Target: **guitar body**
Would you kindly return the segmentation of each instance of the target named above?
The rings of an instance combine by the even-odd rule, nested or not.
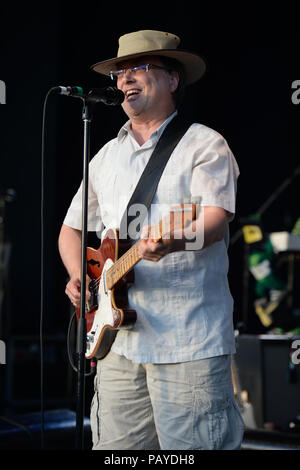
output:
[[[127,329],[132,327],[136,320],[136,311],[129,308],[128,303],[127,289],[129,284],[133,282],[134,278],[133,270],[124,277],[110,290],[107,286],[106,274],[108,269],[113,266],[117,259],[127,251],[131,244],[119,241],[117,230],[109,229],[99,248],[100,249],[87,248],[87,273],[91,279],[89,288],[91,292],[91,300],[86,313],[87,337],[86,358],[96,357],[98,359],[103,359],[109,351],[119,329]],[[80,309],[77,309],[77,320],[80,314]]]

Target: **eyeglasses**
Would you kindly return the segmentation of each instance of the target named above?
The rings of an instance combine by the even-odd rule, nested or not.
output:
[[[150,68],[154,68],[163,70],[170,71],[164,67],[152,64],[146,64],[138,66],[131,68],[123,69],[114,71],[110,71],[109,74],[112,80],[120,78],[124,76],[128,69],[130,73],[135,74],[136,74],[142,71],[143,72],[148,72]]]

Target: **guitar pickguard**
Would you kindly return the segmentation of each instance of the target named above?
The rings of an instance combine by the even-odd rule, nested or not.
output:
[[[117,329],[122,320],[122,311],[113,307],[113,292],[107,288],[106,279],[106,271],[113,265],[113,261],[111,259],[107,259],[103,267],[97,296],[98,298],[98,309],[95,311],[93,323],[91,328],[87,334],[87,340],[86,357],[89,358],[95,356],[97,350],[98,350],[102,338],[106,329]]]

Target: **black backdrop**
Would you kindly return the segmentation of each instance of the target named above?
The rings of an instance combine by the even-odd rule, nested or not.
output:
[[[299,79],[299,37],[297,33],[297,14],[296,10],[275,12],[273,8],[266,11],[245,4],[239,11],[229,11],[228,7],[211,6],[210,10],[193,2],[166,2],[136,5],[91,2],[70,6],[56,2],[32,6],[8,5],[1,7],[1,52],[0,79],[6,82],[6,104],[0,106],[0,147],[1,157],[0,190],[12,188],[17,192],[15,201],[7,204],[5,222],[6,237],[12,246],[9,268],[9,285],[6,291],[5,307],[1,313],[2,339],[7,340],[10,335],[38,335],[40,310],[40,247],[41,153],[42,110],[45,96],[50,87],[58,85],[79,85],[87,89],[104,86],[110,82],[89,69],[93,63],[116,55],[118,36],[139,29],[158,29],[175,33],[182,38],[181,47],[201,53],[208,62],[208,72],[202,80],[188,89],[185,107],[194,120],[213,128],[225,136],[238,162],[241,173],[238,192],[237,215],[231,226],[231,234],[239,228],[239,217],[253,213],[299,164],[299,141],[300,107],[292,103],[292,81]],[[80,100],[54,96],[49,101],[46,118],[45,244],[46,285],[45,334],[66,333],[70,312],[69,304],[64,293],[66,274],[58,255],[57,240],[61,224],[70,201],[81,180],[83,138]],[[289,230],[299,215],[298,178],[264,216],[266,230]],[[92,128],[91,149],[92,155],[108,140],[114,137],[126,118],[122,110],[98,105],[95,111]],[[240,239],[229,251],[230,261],[229,281],[235,301],[234,321],[241,321],[242,297],[243,245]],[[250,312],[248,331],[257,332],[262,328],[254,314]]]

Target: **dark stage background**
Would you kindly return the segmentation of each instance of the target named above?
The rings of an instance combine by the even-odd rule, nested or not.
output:
[[[234,14],[215,5],[206,13],[202,5],[191,2],[178,3],[150,4],[133,5],[86,2],[80,6],[53,2],[36,6],[1,6],[1,21],[2,27],[0,77],[6,84],[6,104],[0,106],[0,149],[1,155],[0,190],[14,189],[16,198],[5,205],[5,238],[12,248],[5,280],[5,296],[0,319],[1,329],[0,338],[7,344],[7,365],[1,365],[2,383],[2,411],[39,409],[39,383],[40,259],[41,143],[43,103],[48,90],[55,85],[79,85],[87,89],[109,85],[110,81],[91,71],[90,66],[96,62],[116,55],[118,37],[128,32],[141,29],[157,29],[175,33],[182,38],[181,47],[203,54],[209,64],[205,78],[187,90],[185,109],[195,120],[215,129],[227,139],[240,167],[236,218],[231,225],[231,235],[239,229],[239,218],[253,213],[299,165],[299,141],[300,107],[292,103],[292,81],[299,79],[299,38],[292,20],[298,16],[290,10],[285,18],[280,11],[275,20],[274,9],[266,13],[246,5]],[[66,273],[58,255],[57,240],[61,224],[70,201],[81,180],[83,135],[80,100],[54,95],[49,101],[46,115],[45,248],[45,305],[44,334],[49,343],[59,345],[46,350],[46,404],[50,408],[59,404],[74,405],[73,383],[74,377],[66,357],[65,341],[71,310],[65,294]],[[265,331],[250,307],[247,318],[243,317],[243,244],[241,239],[229,249],[230,265],[229,280],[235,303],[234,324],[247,320],[246,331],[252,334]],[[299,176],[266,213],[263,220],[267,231],[290,230],[299,215]],[[126,118],[121,108],[112,108],[99,104],[96,108],[92,126],[91,151],[92,155],[106,142],[115,136]]]

